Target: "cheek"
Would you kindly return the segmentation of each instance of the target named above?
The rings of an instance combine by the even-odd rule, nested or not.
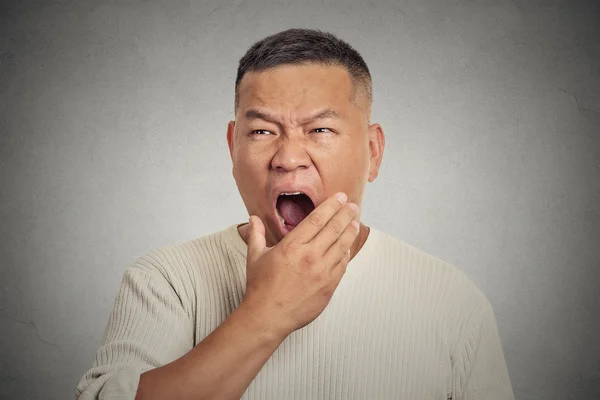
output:
[[[330,148],[329,151],[323,152],[316,156],[319,160],[320,170],[325,184],[332,187],[336,187],[340,186],[340,189],[347,191],[355,187],[359,187],[363,185],[368,175],[369,163],[368,154],[366,154],[364,149],[356,146],[345,146],[338,148]]]
[[[233,166],[233,170],[234,176],[238,184],[244,186],[254,185],[264,177],[265,173],[260,171],[266,171],[265,166],[267,161],[265,157],[266,152],[242,150],[240,149],[235,155]]]
[[[362,147],[350,144],[346,144],[335,148],[332,148],[328,157],[332,165],[336,165],[340,168],[343,168],[348,174],[355,175],[358,170],[365,169],[368,163],[368,158],[367,151]]]

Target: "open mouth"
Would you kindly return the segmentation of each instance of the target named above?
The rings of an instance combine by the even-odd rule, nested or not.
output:
[[[315,206],[310,198],[302,192],[295,192],[291,193],[281,193],[278,197],[276,203],[276,213],[280,223],[285,227],[287,231],[291,231],[293,229],[316,208]]]

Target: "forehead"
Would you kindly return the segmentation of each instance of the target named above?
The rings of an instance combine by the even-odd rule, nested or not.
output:
[[[252,107],[266,107],[275,111],[288,112],[292,110],[300,112],[304,110],[309,111],[316,108],[329,107],[337,108],[342,112],[352,106],[353,84],[349,75],[343,67],[335,66],[325,66],[311,64],[305,65],[281,66],[263,71],[246,73],[240,83],[239,90],[239,109],[243,110]]]

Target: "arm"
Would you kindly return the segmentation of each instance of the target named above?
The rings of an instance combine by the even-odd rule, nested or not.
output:
[[[76,388],[76,396],[79,400],[106,399],[133,399],[135,394],[141,373],[172,361],[189,351],[193,346],[193,321],[183,307],[180,299],[169,281],[158,268],[157,258],[151,254],[138,258],[125,272],[107,326],[101,346],[97,352],[93,367],[83,377]]]
[[[287,335],[283,331],[278,333],[273,330],[265,329],[253,316],[243,302],[220,326],[185,355],[177,360],[162,367],[148,371],[141,375],[135,400],[162,399],[175,398],[180,399],[217,398],[230,399],[239,398],[263,366]]]

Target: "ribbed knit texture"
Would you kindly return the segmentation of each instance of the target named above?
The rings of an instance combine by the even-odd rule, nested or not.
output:
[[[347,271],[324,312],[312,323],[290,335],[274,353],[245,392],[243,399],[453,399],[514,399],[492,309],[484,295],[455,267],[371,227],[367,242],[348,266]],[[141,257],[126,271],[100,348],[93,366],[82,378],[75,391],[78,399],[134,399],[141,373],[179,358],[212,332],[240,304],[245,288],[246,245],[238,233],[236,224],[227,229],[183,244],[163,247]]]

